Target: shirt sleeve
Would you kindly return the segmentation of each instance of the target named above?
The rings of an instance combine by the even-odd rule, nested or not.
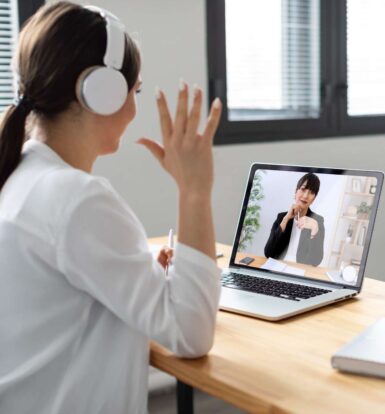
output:
[[[275,221],[272,226],[269,238],[265,246],[264,251],[265,257],[279,258],[282,253],[287,246],[288,242],[287,233],[288,228],[285,229],[286,232],[282,231],[280,224],[282,220],[282,213],[280,213]]]
[[[92,296],[132,328],[167,347],[179,356],[196,357],[206,354],[212,346],[220,291],[219,275],[220,271],[212,259],[191,247],[178,243],[175,249],[173,263],[166,277],[161,266],[153,257],[149,250],[145,233],[141,224],[131,210],[115,192],[103,181],[95,179],[86,189],[81,199],[69,208],[58,235],[57,250],[58,267],[72,285]]]

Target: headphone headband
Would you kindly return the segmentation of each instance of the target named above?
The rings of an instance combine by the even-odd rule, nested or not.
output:
[[[106,21],[106,31],[107,35],[106,44],[106,50],[103,60],[104,66],[119,70],[122,68],[125,52],[125,27],[123,24],[115,15],[104,9],[96,6],[84,6],[84,8],[97,13]]]

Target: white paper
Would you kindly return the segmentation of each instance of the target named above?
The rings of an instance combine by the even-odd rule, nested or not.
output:
[[[299,276],[304,276],[305,274],[305,270],[303,269],[290,266],[286,266],[284,270],[284,272]]]
[[[268,258],[268,259],[265,263],[265,264],[260,267],[262,269],[269,270],[277,272],[282,272],[300,276],[304,276],[305,274],[305,270],[291,266],[289,266],[285,263],[281,261],[272,258]]]
[[[283,271],[286,266],[286,264],[281,262],[277,260],[272,258],[268,258],[264,265],[263,264],[260,268],[262,269],[276,271],[276,272]]]

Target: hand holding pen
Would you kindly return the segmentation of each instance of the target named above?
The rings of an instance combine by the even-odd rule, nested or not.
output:
[[[174,230],[170,229],[168,237],[168,245],[162,249],[159,253],[157,260],[162,266],[165,270],[165,274],[167,275],[168,273],[168,269],[171,263],[173,255],[174,241],[174,236],[173,231]]]

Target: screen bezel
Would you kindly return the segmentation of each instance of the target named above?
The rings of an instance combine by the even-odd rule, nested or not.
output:
[[[343,169],[319,167],[259,163],[258,163],[253,163],[250,169],[238,223],[233,245],[229,266],[249,270],[259,270],[257,268],[235,262],[238,246],[251,190],[255,173],[258,170],[271,170],[293,172],[323,174],[330,174],[347,176],[375,177],[377,180],[376,192],[373,200],[372,211],[369,218],[368,230],[366,236],[357,281],[355,285],[340,283],[302,276],[295,275],[263,269],[263,271],[274,275],[285,276],[292,278],[330,285],[341,286],[351,289],[361,290],[367,261],[368,253],[373,232],[375,219],[377,214],[384,176],[384,173],[380,171]]]

